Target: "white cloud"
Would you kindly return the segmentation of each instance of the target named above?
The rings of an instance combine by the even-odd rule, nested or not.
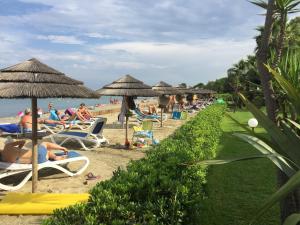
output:
[[[174,84],[185,82],[191,84],[213,80],[225,74],[227,69],[243,57],[252,53],[255,46],[253,38],[255,26],[262,24],[263,16],[256,15],[261,11],[246,1],[235,1],[234,6],[230,0],[188,0],[184,1],[174,0],[149,1],[145,0],[89,0],[88,2],[79,0],[21,0],[24,2],[37,3],[49,5],[49,9],[18,15],[0,16],[0,26],[12,33],[18,31],[17,36],[24,40],[16,40],[0,34],[0,64],[9,65],[33,57],[37,57],[46,63],[68,74],[74,75],[76,79],[83,79],[93,87],[98,87],[113,80],[126,73],[130,73],[149,84],[154,84],[161,79]],[[35,39],[61,44],[57,46],[51,45],[46,42],[34,44]],[[62,44],[70,45],[66,47]]]
[[[74,36],[55,35],[38,35],[36,38],[39,40],[47,40],[53,43],[67,44],[80,45],[84,44],[85,42],[79,39]]]
[[[88,37],[94,38],[105,39],[112,39],[114,38],[110,35],[106,35],[99,33],[95,32],[89,32],[91,33],[86,33],[84,34]]]
[[[206,82],[225,75],[228,68],[245,56],[252,53],[255,46],[254,40],[247,41],[219,40],[199,40],[192,43],[180,43],[170,42],[166,43],[152,42],[127,42],[97,45],[83,45],[83,51],[74,51],[68,52],[21,47],[15,48],[0,46],[0,61],[6,66],[34,57],[67,74],[73,75],[74,78],[85,81],[92,88],[97,88],[116,79],[121,76],[128,73],[133,75],[149,84],[155,84],[161,79],[173,84],[184,82],[192,85],[201,82]]]
[[[64,0],[63,2],[59,0],[23,0],[23,2],[45,4],[51,7],[50,9],[17,16],[2,17],[0,23],[7,24],[14,26],[19,25],[28,27],[32,23],[36,29],[45,32],[63,32],[67,29],[73,31],[92,34],[102,38],[111,37],[115,39],[120,36],[122,40],[157,41],[193,40],[202,37],[211,37],[215,35],[229,36],[237,38],[246,37],[250,29],[254,29],[255,25],[260,22],[262,17],[258,16],[256,8],[246,1],[237,1],[233,6],[230,0],[211,0],[201,1],[197,0],[177,1],[157,1],[159,2],[136,0],[129,1],[123,0],[89,0],[87,5],[86,1],[74,0]],[[233,34],[228,31],[232,27],[243,27],[243,32]],[[250,16],[254,18],[252,23],[244,24]]]

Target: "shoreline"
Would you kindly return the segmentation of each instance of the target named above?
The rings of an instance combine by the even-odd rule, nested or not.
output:
[[[121,104],[103,104],[100,106],[87,106],[90,111],[94,116],[111,114],[119,112],[121,107]],[[0,117],[0,123],[4,124],[5,123],[18,123],[20,119],[20,117],[18,116],[10,116],[8,117]],[[45,113],[41,116],[47,118],[49,115],[48,111]],[[65,109],[60,109],[57,111],[63,112],[64,110]]]
[[[98,106],[92,105],[86,105],[88,109],[94,116],[107,115],[113,114],[115,113],[119,113],[121,109],[121,101],[118,102],[120,103],[114,104],[109,104],[111,103],[103,104],[99,104]],[[8,116],[0,117],[0,124],[11,123],[18,123],[20,119],[20,117],[16,115],[17,116]],[[157,104],[157,101],[159,101],[155,98],[140,98],[142,99],[137,99],[136,98],[135,103],[137,107],[141,101],[144,101],[145,104],[153,103]],[[45,111],[42,116],[42,118],[47,118],[49,117],[49,113]],[[66,109],[58,109],[58,111],[63,112],[63,114]]]

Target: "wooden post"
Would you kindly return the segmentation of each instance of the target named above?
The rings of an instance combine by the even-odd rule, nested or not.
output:
[[[124,145],[125,149],[129,149],[129,144],[130,146],[128,139],[128,114],[129,110],[128,103],[128,96],[123,96],[123,100],[125,105],[126,110],[125,108],[125,143]],[[122,104],[121,111],[122,109],[123,111],[122,107],[124,107],[123,105],[123,101]]]
[[[32,174],[32,193],[35,193],[37,190],[38,172],[37,169],[38,164],[37,159],[38,154],[37,151],[37,98],[32,98]]]
[[[163,125],[163,107],[161,107],[161,123],[160,127],[164,126]]]
[[[129,149],[128,133],[128,116],[126,115],[125,130],[125,148],[128,149]]]

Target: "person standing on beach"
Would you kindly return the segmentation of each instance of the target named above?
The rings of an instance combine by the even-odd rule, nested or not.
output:
[[[171,108],[171,112],[173,112],[173,110],[175,103],[175,95],[170,95],[169,102],[167,105],[167,109],[169,112]]]

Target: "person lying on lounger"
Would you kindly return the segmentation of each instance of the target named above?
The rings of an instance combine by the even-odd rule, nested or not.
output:
[[[149,110],[149,115],[156,115],[157,114],[157,110],[156,106],[152,103],[151,102],[148,106]]]
[[[25,140],[18,140],[20,141],[15,141],[7,143],[5,145],[3,150],[0,150],[1,157],[1,161],[5,162],[14,163],[18,163],[25,164],[32,163],[32,150],[30,149],[25,149],[23,148],[25,144]],[[47,161],[48,160],[62,160],[66,158],[67,158],[68,150],[65,148],[53,143],[47,142],[42,142],[42,143],[38,145],[38,163],[42,163]],[[53,153],[52,150],[61,150],[65,153],[62,155],[58,156]]]
[[[27,132],[31,132],[32,130],[32,118],[31,111],[28,107],[24,112],[25,115],[21,117],[20,124],[20,125],[24,130],[25,134]],[[65,122],[61,121],[57,121],[46,119],[38,118],[38,123],[45,124],[59,124],[65,126]]]
[[[84,103],[81,103],[77,111],[77,115],[80,120],[90,120],[92,117],[91,113],[89,111],[85,105]]]

